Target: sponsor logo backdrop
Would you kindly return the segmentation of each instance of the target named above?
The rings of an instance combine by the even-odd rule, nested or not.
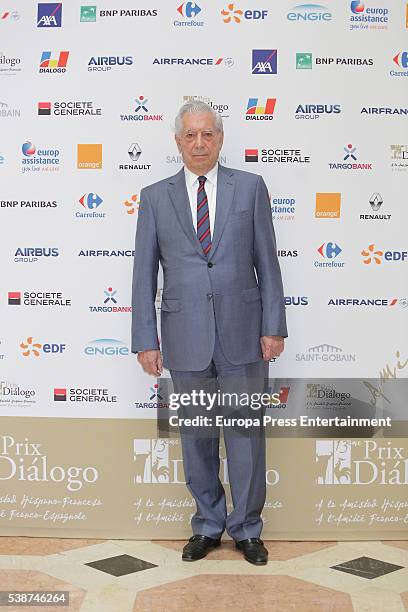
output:
[[[158,440],[153,424],[161,403],[160,382],[145,376],[130,353],[131,275],[135,230],[142,187],[178,171],[182,164],[171,132],[175,115],[182,102],[194,98],[205,100],[224,117],[225,143],[220,160],[227,165],[262,174],[268,186],[284,281],[289,332],[285,353],[269,367],[271,378],[407,377],[408,260],[406,191],[408,156],[406,83],[408,75],[407,2],[399,0],[298,5],[291,3],[167,2],[140,3],[100,1],[96,3],[14,1],[12,9],[0,12],[0,127],[0,222],[2,226],[0,296],[0,480],[5,493],[0,499],[0,531],[49,534],[60,528],[65,535],[100,533],[137,538],[160,537],[186,536],[192,501],[179,511],[188,496],[184,487],[178,440]],[[351,523],[326,519],[329,499],[343,500],[345,488],[371,498],[388,497],[402,498],[397,481],[369,481],[373,449],[333,435],[333,440],[292,440],[290,467],[282,440],[269,441],[269,470],[281,475],[269,488],[272,505],[285,496],[285,511],[266,505],[265,537],[344,537]],[[21,496],[56,498],[68,492],[72,499],[103,498],[103,505],[92,505],[92,520],[52,521],[6,514],[10,508],[19,509]],[[168,486],[182,519],[146,520],[149,499],[166,499]],[[359,524],[358,537],[395,535],[402,523],[374,521]],[[299,523],[286,521],[297,512],[300,484],[311,506]],[[157,293],[157,314],[160,321],[161,275]],[[388,447],[401,447],[404,443],[388,438]],[[70,466],[73,479],[81,482],[67,486]],[[311,478],[302,478],[307,464]],[[40,455],[30,445],[40,444]]]

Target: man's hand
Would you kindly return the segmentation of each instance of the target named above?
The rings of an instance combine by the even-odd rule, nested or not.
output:
[[[284,348],[284,338],[280,336],[263,336],[260,338],[260,342],[263,356],[263,360],[269,361],[273,358],[279,357],[279,355],[283,352]]]
[[[137,359],[146,373],[156,377],[161,376],[163,370],[163,366],[161,352],[157,349],[152,350],[139,351],[137,355]]]

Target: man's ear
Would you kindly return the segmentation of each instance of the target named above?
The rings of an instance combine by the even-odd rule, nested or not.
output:
[[[178,149],[179,153],[181,153],[181,149],[178,136],[176,135],[175,134],[175,139]]]

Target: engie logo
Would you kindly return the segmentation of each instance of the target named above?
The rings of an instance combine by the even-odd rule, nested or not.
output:
[[[56,3],[38,3],[37,20],[37,27],[61,27],[62,17],[62,2]]]
[[[287,13],[287,19],[290,21],[314,22],[318,21],[323,22],[331,21],[333,17],[332,13],[325,6],[314,4],[304,4],[302,5],[298,5],[292,8],[290,12]]]
[[[129,350],[122,341],[114,339],[97,339],[92,341],[85,347],[84,351],[85,355],[92,356],[114,357],[123,356],[129,355]]]
[[[28,338],[20,343],[20,347],[22,350],[22,355],[25,357],[39,357],[42,353],[47,355],[52,354],[60,354],[64,352],[66,348],[66,344],[56,343],[42,343],[37,341],[32,337],[26,337]]]

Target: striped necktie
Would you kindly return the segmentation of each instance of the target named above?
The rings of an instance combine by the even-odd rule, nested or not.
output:
[[[205,255],[207,255],[211,248],[211,238],[209,214],[208,201],[204,185],[207,178],[204,176],[199,176],[198,179],[199,184],[197,194],[197,235],[203,249]]]

